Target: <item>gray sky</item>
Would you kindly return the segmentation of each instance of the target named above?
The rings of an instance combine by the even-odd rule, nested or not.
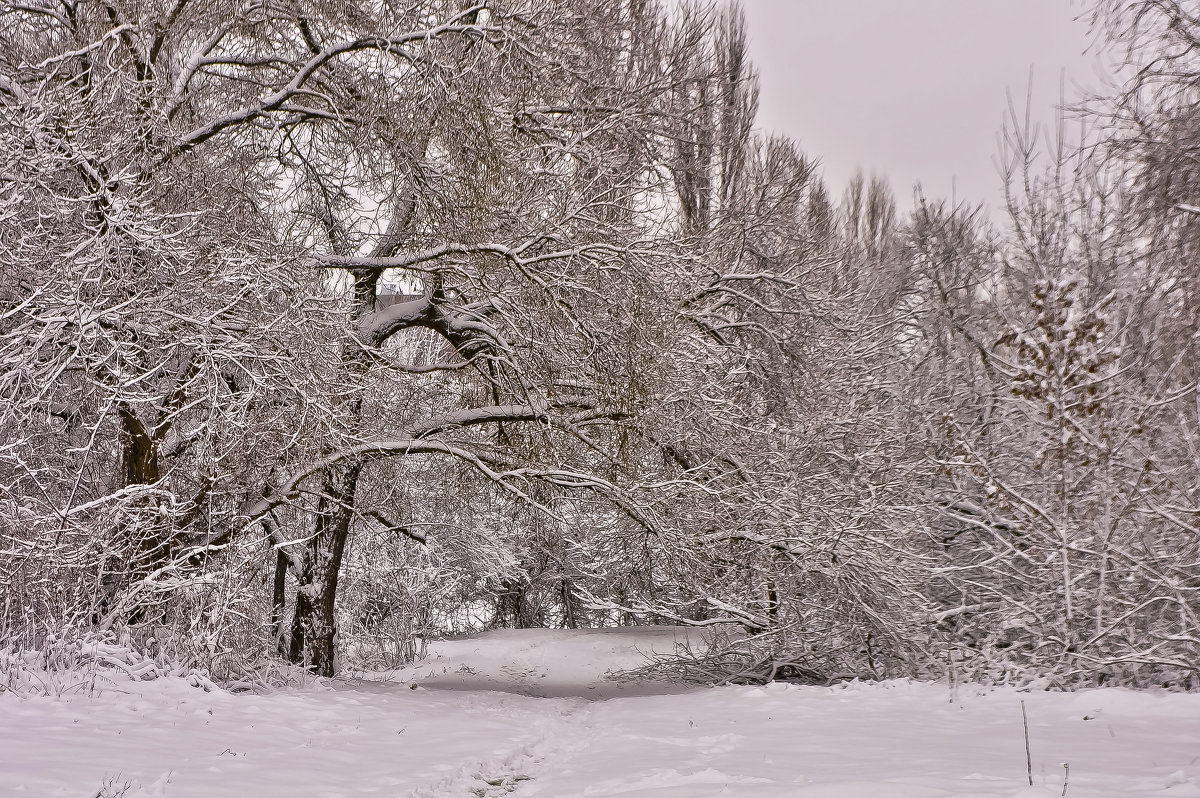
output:
[[[1073,0],[744,0],[753,57],[760,71],[762,91],[759,123],[764,131],[784,133],[799,141],[806,154],[820,158],[833,196],[837,197],[856,169],[887,175],[902,207],[909,207],[912,185],[919,181],[928,196],[949,197],[953,186],[958,198],[1000,207],[1002,182],[996,169],[997,136],[1007,113],[1006,89],[1022,112],[1033,66],[1033,119],[1053,125],[1060,96],[1060,76],[1064,75],[1068,103],[1078,95],[1076,84],[1100,86],[1097,57],[1088,48],[1091,41],[1083,5]]]

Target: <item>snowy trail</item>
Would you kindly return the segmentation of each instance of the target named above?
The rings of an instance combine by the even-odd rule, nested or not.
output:
[[[648,651],[671,652],[680,634],[668,628],[596,632],[503,632],[438,644],[426,661],[398,673],[328,683],[266,695],[206,693],[173,678],[138,683],[115,679],[97,695],[69,694],[56,698],[0,695],[0,795],[92,797],[103,783],[131,785],[125,796],[296,798],[376,796],[391,798],[783,798],[877,798],[1004,798],[1063,795],[1064,762],[1070,762],[1068,798],[1200,798],[1200,696],[1095,689],[1069,695],[961,688],[954,704],[945,685],[903,682],[823,688],[782,685],[696,689],[661,683],[608,681],[603,672],[636,665]],[[1034,787],[1027,788],[1020,701],[1029,711]]]
[[[351,689],[291,691],[269,696],[239,696],[201,692],[170,679],[145,684],[119,685],[95,698],[5,700],[0,711],[0,796],[24,789],[30,795],[91,795],[105,779],[143,785],[145,793],[175,796],[253,795],[258,796],[330,796],[365,794],[397,795],[420,785],[462,781],[473,764],[512,755],[512,748],[533,743],[544,733],[545,711],[535,700],[501,693],[447,694],[368,684]]]

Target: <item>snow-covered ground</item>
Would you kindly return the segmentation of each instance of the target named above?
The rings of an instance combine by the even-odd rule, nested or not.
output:
[[[626,798],[882,798],[1060,796],[1069,762],[1066,796],[1200,798],[1200,696],[1105,689],[1066,694],[960,687],[953,703],[947,685],[900,681],[824,688],[789,686],[703,688],[604,679],[605,671],[638,665],[648,652],[670,653],[683,634],[669,627],[619,630],[499,632],[436,644],[425,661],[404,671],[357,680],[338,680],[262,695],[206,692],[174,677],[137,682],[113,675],[98,682],[98,691],[70,691],[56,698],[0,694],[0,796],[94,796],[104,784],[112,796],[128,783],[127,796],[289,798],[471,796]],[[1034,788],[1027,787],[1021,700],[1028,711]]]

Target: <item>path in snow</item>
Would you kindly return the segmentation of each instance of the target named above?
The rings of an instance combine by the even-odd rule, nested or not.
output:
[[[716,798],[888,798],[1061,796],[1065,762],[1070,762],[1069,798],[1144,796],[1200,798],[1200,697],[1106,689],[1060,694],[961,689],[953,705],[945,685],[902,682],[822,688],[781,685],[705,689],[651,682],[633,683],[604,679],[604,671],[636,666],[648,651],[671,653],[681,633],[668,627],[620,630],[499,632],[435,645],[426,661],[403,671],[261,695],[208,694],[171,678],[147,682],[114,681],[97,696],[70,694],[57,698],[0,696],[0,795],[93,797],[104,780],[132,785],[126,796],[288,798],[370,796],[393,798]],[[1027,788],[1020,701],[1028,706],[1035,788]]]

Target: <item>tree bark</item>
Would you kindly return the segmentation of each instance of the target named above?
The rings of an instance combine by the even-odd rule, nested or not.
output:
[[[288,658],[294,663],[302,665],[318,676],[331,677],[335,671],[337,625],[336,620],[336,601],[339,573],[353,517],[353,508],[362,465],[356,463],[346,466],[333,466],[324,474],[322,495],[314,520],[314,528],[304,545],[303,568],[299,578]]]
[[[288,562],[286,554],[281,550],[276,550],[276,558],[273,583],[271,621],[270,625],[272,638],[278,655],[282,657],[288,657],[287,641],[284,636],[282,627],[286,601],[286,578]]]

